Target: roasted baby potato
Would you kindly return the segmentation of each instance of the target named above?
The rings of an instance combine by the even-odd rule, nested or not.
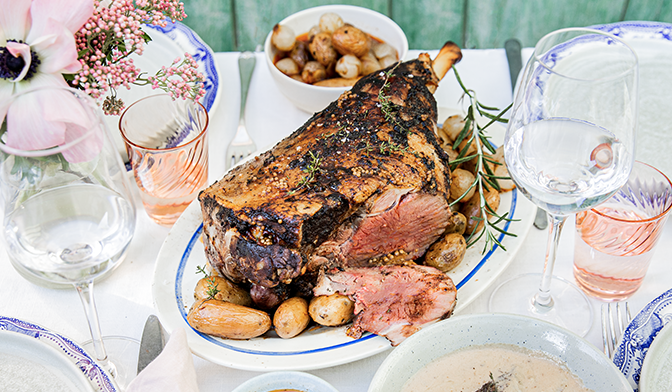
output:
[[[293,297],[286,300],[277,308],[273,317],[273,325],[278,336],[285,339],[294,337],[301,333],[308,325],[311,319],[308,310],[308,302],[304,299],[300,297]]]
[[[188,312],[187,321],[192,327],[200,332],[210,335],[230,339],[244,340],[260,336],[266,332],[271,328],[271,318],[266,312],[224,301],[213,299],[197,301]]]
[[[309,313],[312,319],[317,323],[324,326],[337,326],[345,324],[351,321],[354,316],[354,302],[347,296],[336,293],[328,296],[316,296],[310,301],[309,308]]]
[[[308,51],[308,44],[302,41],[297,41],[294,47],[290,53],[288,57],[292,59],[297,65],[299,69],[303,69],[306,63],[311,60]]]
[[[463,204],[460,212],[468,219],[465,232],[468,235],[481,230],[483,226],[482,220],[474,219],[474,217],[479,218],[481,217],[480,204],[480,193],[476,192],[473,197]],[[485,193],[485,201],[494,212],[498,209],[500,202],[500,195],[498,191],[491,189]],[[487,214],[489,218],[492,214]]]
[[[336,51],[342,55],[353,55],[357,57],[365,56],[370,51],[370,45],[368,36],[361,30],[351,25],[346,24],[333,32],[331,39],[332,39],[332,44]]]
[[[425,264],[436,268],[443,272],[447,272],[458,266],[464,258],[467,247],[466,241],[462,235],[457,233],[451,233],[444,236],[429,248],[425,256]]]
[[[337,61],[338,54],[332,45],[332,39],[330,34],[322,32],[315,35],[309,44],[309,49],[310,53],[315,60],[326,67]]]
[[[458,212],[452,212],[449,221],[448,225],[445,230],[444,235],[454,233],[458,234],[463,235],[466,229],[467,219],[462,213]]]
[[[213,298],[219,300],[229,302],[243,306],[252,306],[252,301],[249,292],[241,288],[226,278],[221,276],[212,276],[200,279],[197,283],[194,293],[194,296],[197,301],[208,299],[212,296],[209,293],[216,292]]]
[[[313,84],[317,86],[330,87],[350,87],[354,85],[361,77],[357,77],[352,79],[338,78],[325,79],[315,83]]]
[[[301,74],[303,81],[310,84],[313,84],[323,80],[326,78],[326,71],[323,65],[316,61],[310,61],[305,64]]]

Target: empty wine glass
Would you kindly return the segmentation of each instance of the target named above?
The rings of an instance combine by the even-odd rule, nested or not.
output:
[[[0,144],[0,190],[2,194],[4,241],[9,257],[26,271],[40,278],[57,283],[71,283],[77,290],[85,310],[92,338],[94,356],[121,386],[126,375],[135,375],[134,363],[128,371],[122,359],[109,358],[102,338],[93,295],[93,280],[116,266],[122,259],[134,233],[136,214],[130,193],[127,175],[118,153],[94,101],[81,91],[65,88],[39,88],[18,93],[0,105],[8,109],[6,117],[2,118]]]
[[[505,137],[504,153],[509,172],[518,189],[535,204],[548,213],[550,223],[546,257],[542,274],[529,274],[515,277],[496,288],[489,301],[489,311],[523,314],[543,319],[565,327],[584,337],[592,323],[592,308],[586,296],[572,283],[552,275],[561,231],[568,215],[589,209],[608,199],[626,182],[634,162],[638,66],[636,54],[625,42],[610,34],[586,28],[568,28],[549,33],[539,41],[526,67],[514,101],[513,109]]]

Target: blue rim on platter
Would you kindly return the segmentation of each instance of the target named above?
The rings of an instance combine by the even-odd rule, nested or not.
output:
[[[638,392],[638,387],[642,365],[647,352],[655,337],[665,325],[669,323],[672,319],[672,288],[649,303],[644,308],[631,322],[626,329],[620,342],[616,349],[613,359],[614,364],[619,368],[633,388],[635,392]]]
[[[167,27],[162,27],[154,25],[148,25],[148,27],[162,33],[174,41],[192,56],[199,65],[199,71],[203,74],[206,79],[204,85],[206,93],[201,102],[210,113],[216,107],[219,83],[219,77],[213,51],[195,32],[185,25],[179,22],[168,22]]]
[[[92,359],[84,349],[70,339],[40,326],[24,321],[15,318],[0,316],[0,330],[15,332],[30,337],[34,338],[55,348],[60,351],[81,370],[84,375],[89,381],[96,391],[101,392],[118,392],[108,373],[106,373],[94,359]]]

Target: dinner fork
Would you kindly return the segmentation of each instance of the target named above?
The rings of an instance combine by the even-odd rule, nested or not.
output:
[[[601,311],[601,317],[603,345],[604,352],[610,359],[613,356],[617,343],[631,320],[631,316],[628,301],[624,302],[621,302],[602,304]]]
[[[241,53],[238,60],[241,85],[241,97],[239,121],[236,133],[232,141],[228,146],[225,161],[227,171],[246,157],[252,154],[256,150],[256,146],[254,142],[250,137],[247,132],[245,121],[245,114],[246,102],[251,79],[256,63],[256,57],[254,53],[249,51]]]

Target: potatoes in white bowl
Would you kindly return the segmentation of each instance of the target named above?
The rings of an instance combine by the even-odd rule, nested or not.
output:
[[[503,314],[475,314],[455,316],[427,327],[408,338],[392,351],[377,371],[369,387],[368,392],[392,392],[407,391],[411,385],[415,386],[413,377],[426,366],[450,355],[460,355],[476,347],[504,347],[514,352],[519,351],[525,353],[534,352],[534,357],[541,357],[557,363],[559,367],[571,373],[580,380],[585,388],[592,391],[631,392],[632,388],[617,367],[601,351],[584,339],[558,326],[539,320],[523,316]],[[493,381],[499,381],[500,369],[480,367],[481,358],[461,362],[470,370],[453,376],[453,380],[463,381],[471,377],[476,377],[476,369],[482,369],[486,375],[485,380],[478,380],[477,387],[470,386],[465,390],[478,390],[486,383],[491,381],[488,372],[492,372]],[[509,379],[516,382],[525,375],[517,373],[523,371],[521,367],[506,371],[513,374]],[[450,384],[440,386],[440,391],[452,391]],[[444,374],[437,371],[430,376],[443,378]],[[506,363],[503,367],[509,367],[511,363]]]
[[[400,60],[404,60],[408,50],[408,40],[402,29],[393,21],[385,15],[366,8],[346,5],[327,5],[310,8],[291,15],[276,24],[279,26],[286,27],[297,36],[307,33],[315,26],[319,26],[321,17],[326,14],[333,14],[339,16],[343,22],[389,45],[395,50]],[[273,31],[269,31],[264,47],[266,61],[270,72],[280,91],[296,106],[300,109],[310,113],[321,111],[330,103],[336,100],[344,91],[349,90],[351,86],[343,86],[329,87],[313,85],[296,80],[279,70],[275,63],[281,53],[273,43]],[[353,67],[357,67],[349,57],[339,65],[343,72],[352,72]],[[276,27],[276,37],[281,47],[286,48],[287,32],[283,31],[279,35]],[[287,64],[281,64],[281,68],[291,71],[291,63],[287,69],[282,67]],[[322,28],[328,28],[329,24]]]

